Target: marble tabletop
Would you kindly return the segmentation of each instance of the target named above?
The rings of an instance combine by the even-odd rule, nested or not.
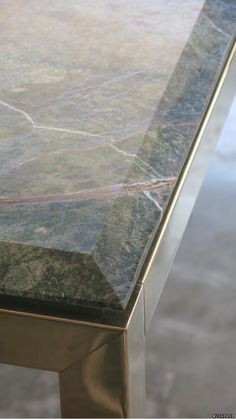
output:
[[[168,203],[233,40],[236,23],[236,0],[109,0],[58,0],[54,2],[47,0],[0,0],[0,58],[0,299],[32,301],[39,306],[44,303],[70,306],[76,309],[88,307],[124,310],[139,277],[139,273]]]

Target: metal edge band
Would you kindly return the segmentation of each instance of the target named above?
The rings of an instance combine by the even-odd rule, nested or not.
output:
[[[121,333],[124,329],[124,327],[120,326],[120,327],[115,325],[96,322],[92,322],[83,320],[79,320],[70,318],[53,316],[54,315],[47,315],[30,312],[19,311],[15,310],[7,309],[0,308],[0,314],[8,314],[17,316],[30,318],[34,319],[38,319],[56,322],[63,323],[71,324],[89,327],[98,328],[116,331]]]

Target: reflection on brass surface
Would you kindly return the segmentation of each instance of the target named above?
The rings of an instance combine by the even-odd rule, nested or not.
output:
[[[127,330],[112,339],[60,373],[60,388],[62,415],[66,417],[145,417],[145,348],[144,325],[144,305],[143,293],[140,292],[132,317]]]
[[[145,341],[144,318],[144,296],[142,291],[140,293],[133,311],[125,333],[124,334],[124,343],[125,347],[124,352],[124,357],[126,365],[126,371],[128,395],[128,417],[145,417],[145,400],[146,396],[145,387]]]
[[[60,371],[66,368],[70,365],[107,342],[120,333],[115,331],[75,324],[71,324],[40,318],[23,317],[8,313],[0,313],[0,362],[54,371]]]
[[[135,417],[144,416],[145,384],[144,331],[144,318],[143,293],[140,292],[127,328],[122,330],[100,327],[102,328],[76,323],[64,322],[60,319],[52,319],[31,317],[2,311],[0,315],[0,362],[60,372],[60,388],[63,417]]]
[[[77,362],[60,374],[60,388],[62,417],[126,417],[126,395],[123,361],[123,334],[121,334]]]

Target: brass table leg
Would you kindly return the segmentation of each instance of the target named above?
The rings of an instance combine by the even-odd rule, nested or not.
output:
[[[59,373],[60,385],[61,407],[63,417],[113,417],[145,417],[145,365],[144,342],[143,307],[143,299],[142,293],[127,329],[67,368]]]
[[[141,290],[128,322],[125,327],[113,327],[46,316],[0,309],[0,362],[27,367],[58,372],[60,381],[61,409],[63,417],[145,417],[145,371],[143,294]]]
[[[119,335],[106,344],[72,365],[68,368],[59,374],[60,380],[61,409],[63,417],[124,417],[127,410],[126,402],[127,394],[123,354],[123,336]]]

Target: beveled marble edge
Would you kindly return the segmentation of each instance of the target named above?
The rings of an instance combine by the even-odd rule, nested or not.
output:
[[[153,241],[161,231],[158,231],[162,219],[168,210],[168,206],[175,192],[175,187],[179,179],[187,157],[198,131],[199,127],[204,119],[208,105],[235,39],[236,5],[232,1],[216,0],[218,1],[207,0],[195,25],[189,40],[183,52],[153,117],[152,122],[146,134],[145,139],[137,154],[143,160],[151,167],[166,170],[167,185],[163,188],[166,194],[161,201],[157,218],[152,221],[151,234],[144,238],[144,242],[139,253],[135,255],[139,261],[134,277],[126,278],[125,292],[118,293],[123,310],[126,306],[137,281],[142,280],[142,269]],[[155,190],[150,189],[149,198],[159,203],[161,199],[155,200]],[[161,145],[166,144],[166,148],[163,153],[156,138],[161,139]],[[128,184],[135,166],[130,169],[127,179]],[[122,206],[117,206],[116,214],[122,210]],[[106,234],[107,243],[113,235]],[[102,264],[102,260],[98,261]]]
[[[135,199],[139,199],[139,206],[143,204],[143,217],[137,225],[134,217],[123,218],[124,222],[121,227],[124,232],[122,239],[129,239],[127,233],[131,227],[137,229],[137,235],[141,240],[128,243],[133,247],[133,253],[129,254],[132,259],[131,267],[122,255],[124,242],[117,241],[114,256],[111,258],[111,250],[114,246],[114,237],[118,225],[108,222],[92,255],[84,255],[50,249],[44,249],[31,246],[6,243],[2,242],[0,247],[10,254],[13,259],[15,254],[19,257],[32,253],[36,258],[44,256],[54,261],[65,259],[68,263],[68,258],[82,269],[81,273],[87,280],[87,286],[77,300],[73,295],[73,285],[69,297],[53,294],[53,290],[46,291],[42,301],[42,295],[34,292],[29,299],[27,293],[21,292],[18,301],[16,290],[12,290],[12,300],[16,306],[17,301],[32,304],[58,306],[79,310],[83,307],[94,307],[94,310],[107,308],[122,311],[126,308],[153,239],[158,233],[158,229],[162,216],[165,212],[174,190],[175,182],[179,177],[189,150],[194,139],[198,128],[204,116],[207,105],[227,56],[234,37],[234,31],[236,16],[236,6],[232,1],[220,0],[207,0],[166,90],[156,111],[143,143],[136,156],[154,170],[161,168],[166,175],[167,182],[159,187],[151,184],[147,187],[146,197],[150,203],[148,210],[141,190],[137,189]],[[133,200],[126,202],[122,195],[115,200],[110,216],[111,221],[121,216],[125,206],[125,211],[132,214],[135,209]],[[70,275],[75,275],[66,264],[61,269],[61,275],[70,280]],[[1,299],[11,301],[11,292],[3,290]],[[127,176],[127,184],[130,185],[134,169],[132,165]]]

